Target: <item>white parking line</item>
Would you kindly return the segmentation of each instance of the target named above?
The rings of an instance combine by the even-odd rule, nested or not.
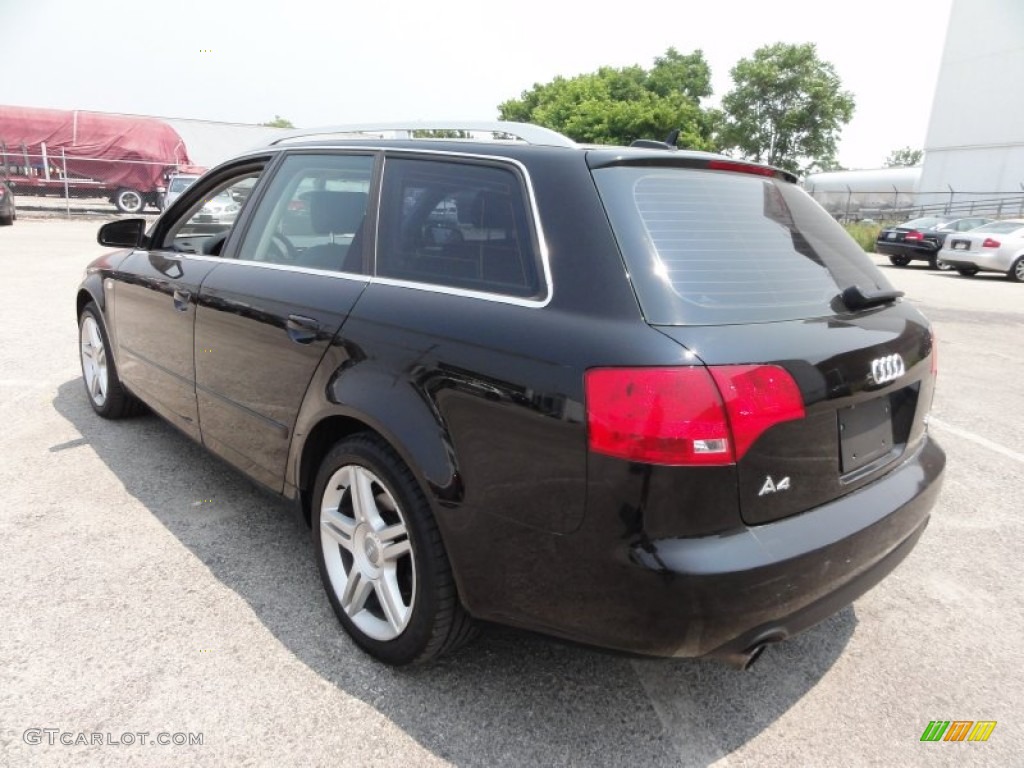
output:
[[[1024,454],[1005,447],[993,441],[981,436],[947,423],[933,417],[929,417],[929,424],[934,426],[982,446],[1018,462],[1024,463]]]

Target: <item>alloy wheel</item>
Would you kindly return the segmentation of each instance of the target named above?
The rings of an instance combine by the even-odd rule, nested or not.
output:
[[[82,321],[80,332],[80,349],[83,372],[86,386],[89,396],[97,407],[103,406],[106,401],[109,383],[109,376],[105,348],[98,324],[92,316],[87,314]]]
[[[358,629],[369,637],[379,641],[389,641],[398,637],[409,624],[417,594],[415,561],[405,519],[394,497],[377,476],[365,467],[350,464],[341,467],[331,476],[323,493],[319,516],[324,561],[331,585],[344,612]]]

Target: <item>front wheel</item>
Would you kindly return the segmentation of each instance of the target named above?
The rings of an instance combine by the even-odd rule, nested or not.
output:
[[[969,267],[965,268],[958,268],[957,271],[961,276],[968,277],[972,277],[976,275],[979,271],[979,269],[975,267]]]
[[[79,320],[80,334],[80,358],[86,392],[93,410],[103,418],[116,419],[137,414],[144,406],[121,385],[100,313],[95,303],[90,302],[83,310]]]
[[[1024,256],[1017,258],[1013,264],[1007,275],[1010,280],[1016,282],[1024,282]]]
[[[128,188],[123,188],[116,191],[113,201],[116,207],[121,211],[125,213],[140,213],[145,206],[145,199],[143,195],[136,190]]]
[[[473,623],[460,604],[451,569],[437,526],[427,502],[409,469],[383,440],[372,434],[358,434],[338,443],[322,460],[313,494],[312,531],[317,562],[330,603],[343,627],[359,647],[379,660],[396,666],[425,661],[457,648],[473,636]]]
[[[895,266],[902,267],[907,266],[911,261],[909,257],[904,255],[893,255],[889,256],[890,263]]]

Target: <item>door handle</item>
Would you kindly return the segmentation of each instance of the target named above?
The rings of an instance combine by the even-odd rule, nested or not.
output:
[[[175,289],[173,293],[174,306],[176,310],[184,312],[188,311],[191,297],[191,292],[186,290]]]
[[[289,338],[296,343],[305,344],[309,344],[315,340],[320,329],[320,325],[315,319],[298,315],[289,315],[287,320],[286,327]]]

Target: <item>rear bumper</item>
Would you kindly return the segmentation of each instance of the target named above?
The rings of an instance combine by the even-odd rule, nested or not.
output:
[[[1001,256],[996,250],[984,251],[955,251],[948,249],[943,249],[940,256],[941,260],[955,268],[977,268],[985,271],[1006,272],[1010,269],[1012,261],[1009,257]]]
[[[785,639],[836,613],[875,585],[902,561],[920,538],[941,487],[946,455],[927,437],[911,457],[879,481],[814,510],[776,522],[741,529],[719,536],[651,541],[631,547],[633,607],[644,611],[636,617],[644,630],[632,633],[632,642],[622,642],[625,637],[599,639],[605,644],[636,652],[667,656],[725,655],[744,652],[764,641]]]
[[[913,260],[930,260],[936,257],[939,250],[937,246],[927,242],[918,246],[901,243],[890,242],[882,240],[877,240],[875,246],[875,250],[879,253],[885,255],[890,255],[905,256]]]

